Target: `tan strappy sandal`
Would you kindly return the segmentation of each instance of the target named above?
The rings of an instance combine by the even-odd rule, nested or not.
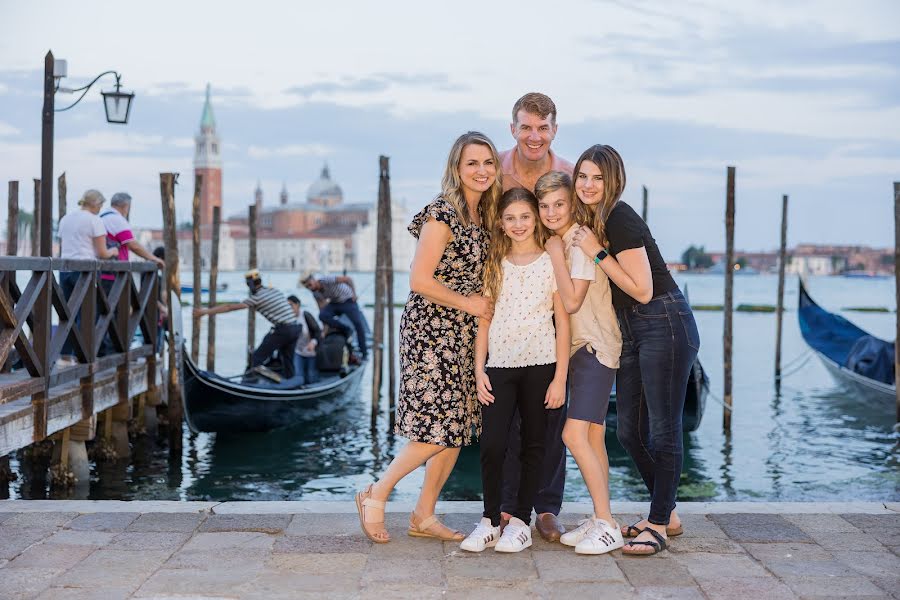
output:
[[[382,501],[378,501],[371,498],[372,488],[372,483],[365,490],[356,494],[355,500],[362,530],[368,539],[375,543],[383,544],[389,542],[390,538],[386,530],[373,532],[366,525],[384,525],[383,515],[381,521],[371,521],[366,518],[366,508],[379,509],[384,511],[386,503]],[[387,537],[379,537],[375,534],[381,534]]]
[[[440,522],[436,515],[432,515],[424,519],[417,524],[414,521],[415,513],[411,513],[409,520],[408,535],[412,537],[427,538],[445,541],[455,541],[460,542],[465,539],[465,535],[460,531],[447,528],[444,524]],[[428,530],[436,523],[451,533],[448,535],[436,535]]]

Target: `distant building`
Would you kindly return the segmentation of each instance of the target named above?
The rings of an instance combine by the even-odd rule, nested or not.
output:
[[[890,248],[879,249],[862,246],[800,244],[792,249],[788,249],[785,269],[787,273],[813,275],[835,275],[847,272],[864,272],[872,274],[892,274],[894,250]],[[749,252],[735,251],[735,261],[743,259],[745,265],[761,272],[775,272],[778,267],[778,252]],[[712,260],[718,265],[724,261],[724,253],[709,253]]]

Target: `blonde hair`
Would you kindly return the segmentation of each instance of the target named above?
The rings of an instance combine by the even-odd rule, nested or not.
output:
[[[500,161],[496,148],[488,137],[480,132],[470,131],[457,138],[450,151],[442,178],[440,196],[453,206],[462,224],[467,227],[472,224],[474,216],[469,213],[469,209],[464,197],[462,189],[462,184],[459,174],[459,167],[464,149],[471,144],[477,144],[487,147],[490,151],[497,170],[495,182],[482,195],[478,208],[482,218],[482,226],[489,230],[492,225],[496,205],[502,192],[502,183]]]
[[[497,299],[502,289],[503,277],[503,270],[502,261],[511,250],[512,242],[502,229],[502,214],[511,205],[518,202],[523,202],[529,205],[534,214],[535,226],[534,236],[538,245],[542,250],[549,233],[541,222],[539,216],[538,200],[532,192],[524,188],[513,188],[504,193],[498,202],[494,224],[491,231],[491,243],[483,274],[485,296]]]
[[[574,187],[572,178],[568,173],[560,171],[550,171],[539,178],[535,185],[535,195],[540,202],[546,195],[561,189],[566,189],[572,215],[572,222],[577,225],[587,224],[591,222],[592,216],[587,207],[575,197]]]
[[[83,195],[77,204],[82,207],[98,207],[105,203],[105,198],[100,191],[93,189],[88,189]]]
[[[610,146],[597,144],[591,147],[582,153],[575,165],[574,174],[577,179],[582,164],[585,160],[592,162],[600,171],[603,178],[603,196],[600,202],[594,206],[585,205],[576,195],[576,202],[584,207],[592,217],[588,221],[596,234],[601,245],[607,248],[608,240],[606,233],[606,222],[609,215],[618,203],[626,185],[626,177],[623,160],[617,151]]]

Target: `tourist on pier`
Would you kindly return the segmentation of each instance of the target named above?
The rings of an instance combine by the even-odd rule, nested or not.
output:
[[[489,139],[479,132],[469,132],[459,137],[451,148],[443,175],[440,195],[414,217],[408,229],[418,240],[410,272],[410,293],[400,322],[400,383],[395,432],[409,439],[377,482],[355,496],[363,533],[375,543],[387,543],[390,537],[384,526],[384,504],[397,483],[415,469],[426,464],[423,485],[415,508],[409,519],[408,533],[412,536],[461,541],[464,535],[443,525],[433,514],[438,497],[455,464],[461,447],[474,443],[481,422],[475,384],[474,343],[478,318],[490,320],[493,314],[493,302],[481,295],[483,266],[488,254],[490,217],[502,191],[497,152]]]
[[[582,154],[575,166],[575,188],[578,199],[593,210],[593,221],[575,232],[574,244],[582,249],[608,276],[622,336],[622,351],[617,378],[617,437],[635,463],[651,496],[649,517],[622,529],[623,536],[636,538],[622,549],[625,554],[642,555],[654,554],[666,548],[667,537],[682,533],[681,522],[675,513],[676,497],[683,463],[682,414],[689,372],[699,349],[699,335],[691,309],[669,272],[648,227],[632,208],[620,199],[626,183],[624,164],[619,154],[611,146],[595,145]]]
[[[207,308],[195,308],[193,314],[198,317],[214,314],[220,314],[250,308],[255,310],[274,325],[251,355],[251,368],[261,365],[273,356],[277,350],[282,366],[283,378],[291,378],[294,374],[294,362],[293,358],[297,341],[301,328],[290,304],[281,291],[263,286],[258,270],[254,269],[246,273],[245,280],[250,292],[249,296],[241,302],[223,304]]]
[[[66,214],[58,223],[58,236],[60,240],[60,258],[90,260],[115,258],[119,252],[114,248],[106,248],[106,230],[99,214],[105,199],[101,192],[92,189],[86,191],[78,202],[80,209]],[[76,271],[62,271],[59,276],[59,283],[67,300],[71,296],[81,273]],[[65,362],[72,362],[74,349],[68,336],[61,351],[61,356]],[[80,310],[77,310],[75,318],[76,326],[80,321]]]
[[[347,276],[332,276],[317,278],[311,272],[301,278],[301,283],[310,290],[320,307],[319,319],[331,328],[341,332],[349,339],[352,330],[337,317],[345,314],[353,324],[356,332],[356,338],[361,360],[365,360],[367,353],[367,340],[365,319],[358,305],[353,279]]]
[[[289,295],[287,299],[301,328],[295,348],[294,359],[294,369],[295,375],[302,375],[304,384],[318,383],[318,371],[316,365],[316,348],[322,337],[322,330],[315,318],[310,312],[301,310],[301,301],[296,295]]]
[[[519,186],[534,192],[537,179],[552,170],[572,174],[573,165],[550,149],[557,132],[557,109],[552,99],[542,93],[527,93],[513,105],[510,129],[516,145],[500,154],[504,192]],[[542,538],[548,541],[557,541],[565,531],[558,519],[564,494],[566,453],[562,433],[566,418],[566,404],[548,413],[545,459],[540,469],[540,485],[535,500],[536,526]],[[509,519],[516,505],[519,482],[519,418],[514,418],[503,474],[503,495],[502,510],[504,523]]]
[[[536,190],[542,222],[553,234],[544,245],[551,259],[560,296],[567,311],[571,316],[572,341],[570,350],[567,417],[562,435],[563,441],[578,465],[593,502],[593,515],[581,522],[577,528],[561,536],[561,543],[571,546],[580,554],[602,554],[624,546],[624,540],[610,509],[608,454],[605,445],[605,420],[621,352],[621,336],[612,300],[608,277],[581,249],[573,245],[574,235],[581,225],[592,222],[591,209],[581,202],[575,204],[572,178],[566,173],[552,170],[537,181]]]
[[[482,519],[461,545],[462,550],[480,552],[492,546],[498,552],[519,552],[532,545],[531,515],[540,480],[545,450],[547,413],[565,404],[570,340],[569,317],[557,290],[553,264],[543,245],[546,234],[540,221],[537,199],[532,192],[523,188],[514,188],[504,193],[497,209],[490,250],[484,273],[485,295],[496,300],[493,320],[479,319],[475,348],[475,374],[478,399],[482,405],[482,433],[480,437],[480,450],[484,508]],[[512,423],[518,419],[520,423],[520,466],[516,505],[501,534],[501,504],[504,462]]]

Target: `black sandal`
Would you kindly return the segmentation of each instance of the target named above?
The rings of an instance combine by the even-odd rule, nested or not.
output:
[[[631,556],[652,556],[662,551],[667,549],[667,540],[663,536],[653,529],[648,527],[641,532],[648,532],[658,541],[632,541],[628,542],[628,545],[635,546],[639,545],[652,547],[654,551],[650,553],[636,552],[630,552],[624,549],[623,550],[623,554]]]
[[[636,523],[626,527],[622,533],[624,538],[633,538],[637,536],[644,531],[644,530],[636,526],[638,524]]]

